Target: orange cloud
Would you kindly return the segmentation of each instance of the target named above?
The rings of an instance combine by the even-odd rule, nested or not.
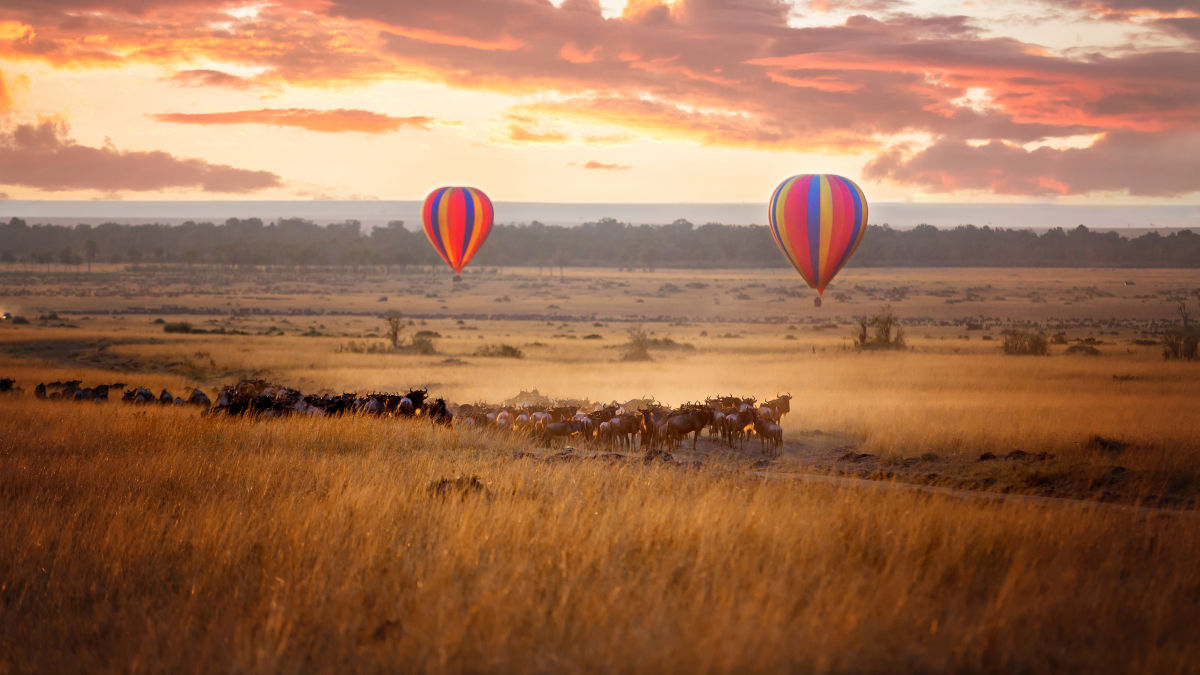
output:
[[[583,169],[596,170],[601,170],[624,171],[633,167],[630,165],[622,165],[614,163],[604,163],[594,160],[590,160],[583,165]]]
[[[0,134],[0,185],[24,186],[50,191],[76,190],[125,191],[153,191],[171,188],[190,188],[219,193],[245,193],[282,185],[280,177],[273,173],[241,169],[197,159],[182,159],[160,151],[123,151],[110,147],[98,148],[80,145],[69,138],[67,124],[57,120],[44,120],[36,124],[21,124],[9,132]]]
[[[294,0],[262,5],[253,17],[227,11],[243,3],[153,0],[13,0],[0,8],[0,58],[34,60],[72,67],[108,67],[147,62],[174,69],[205,62],[232,64],[262,73],[247,81],[217,70],[183,70],[171,79],[180,85],[229,87],[288,84],[327,87],[400,78],[434,81],[458,87],[547,96],[567,103],[527,105],[527,112],[613,127],[626,133],[702,144],[816,152],[877,152],[891,179],[925,185],[955,183],[950,173],[933,182],[923,162],[957,157],[946,149],[968,139],[994,152],[1051,137],[1125,132],[1167,136],[1200,131],[1200,49],[1179,46],[1188,35],[1200,39],[1193,0],[1067,0],[1067,4],[1104,12],[1115,21],[1138,15],[1139,31],[1161,31],[1154,49],[1062,53],[1002,35],[966,16],[907,16],[898,0],[849,0],[836,6],[864,12],[836,25],[797,27],[788,23],[791,4],[777,0],[632,0],[620,17],[604,18],[596,0],[459,0],[453,3],[404,0]],[[896,165],[880,143],[896,135],[934,137],[938,149],[912,167],[906,154]],[[515,141],[547,143],[568,140],[562,131],[541,129],[534,121],[506,120],[506,135]],[[1103,183],[1043,174],[1035,189],[1074,190]],[[230,116],[258,114],[254,122],[314,128],[322,122],[269,119],[264,111],[243,111],[203,123],[236,123]],[[394,119],[381,116],[358,122],[363,132]],[[833,3],[813,0],[809,8],[829,8]],[[1130,189],[1143,189],[1138,181],[1125,177]],[[347,126],[330,121],[328,131]],[[1069,174],[1069,162],[1054,164]],[[988,184],[978,177],[963,184]]]
[[[214,86],[240,90],[252,88],[254,85],[250,80],[217,70],[207,69],[182,70],[169,77],[169,81],[180,86],[196,87],[205,86]]]
[[[266,109],[211,113],[167,113],[150,115],[157,121],[194,124],[259,124],[297,127],[312,131],[335,133],[339,132],[384,133],[404,128],[429,129],[434,120],[424,116],[394,117],[369,111],[352,109],[319,110],[293,108],[289,109]]]
[[[735,111],[703,111],[689,110],[666,102],[643,99],[607,96],[571,99],[567,101],[530,104],[514,108],[512,112],[518,116],[557,118],[598,125],[623,127],[631,131],[654,138],[691,141],[714,146],[755,147],[813,152],[873,149],[878,147],[878,142],[869,136],[833,131],[823,134],[794,132],[777,126],[772,119]]]
[[[10,95],[8,94],[3,72],[0,72],[0,115],[8,112],[12,105],[12,101]]]
[[[532,143],[557,143],[566,141],[569,137],[565,133],[556,130],[538,131],[534,131],[515,123],[509,125],[509,138],[514,141]]]

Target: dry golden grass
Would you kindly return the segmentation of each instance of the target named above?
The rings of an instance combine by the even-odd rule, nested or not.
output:
[[[0,672],[427,671],[957,671],[1189,672],[1200,662],[1195,629],[1200,616],[1200,527],[1191,515],[1161,515],[1083,502],[1056,506],[984,503],[894,491],[867,491],[769,481],[731,469],[686,470],[661,464],[552,463],[511,460],[512,441],[397,421],[354,418],[262,421],[199,419],[194,411],[70,405],[0,400],[0,508],[6,519],[0,542]],[[488,493],[435,497],[426,488],[436,478],[479,475]]]
[[[8,275],[0,279],[0,309],[63,315],[24,326],[0,325],[0,377],[15,377],[26,393],[0,399],[0,672],[415,671],[948,671],[1195,672],[1200,661],[1200,517],[1194,509],[1200,490],[1200,364],[1164,363],[1156,347],[1131,343],[1172,316],[1168,295],[1195,283],[1193,272],[1168,270],[846,270],[823,310],[782,294],[795,278],[775,271],[569,271],[567,284],[527,269],[469,276],[459,291],[442,276],[165,269],[148,275]],[[784,428],[788,451],[764,475],[750,467],[758,452],[704,455],[702,468],[582,459],[560,463],[513,458],[513,451],[541,451],[525,439],[372,418],[251,420],[203,418],[193,409],[39,402],[29,395],[38,381],[122,382],[180,393],[192,385],[212,390],[250,373],[308,390],[391,391],[418,384],[458,402],[501,400],[524,390],[603,401],[653,395],[672,404],[716,394],[796,395]],[[779,478],[780,474],[846,472],[942,485],[1162,504],[1194,510],[1169,512],[1084,501],[1015,501]],[[1010,320],[1044,321],[1074,338],[1098,337],[1103,357],[1007,357],[991,338]],[[858,353],[848,350],[851,316],[877,310],[888,289],[908,289],[893,306],[911,324],[905,353]],[[438,355],[346,353],[346,341],[381,341],[376,313],[395,308],[415,316],[409,331],[437,330]],[[694,349],[655,352],[653,363],[623,363],[616,348],[635,320]],[[432,481],[478,476],[487,492],[435,496]],[[165,334],[157,317],[252,335]],[[472,357],[485,344],[513,344],[526,352],[524,360]],[[981,452],[1051,452],[1048,460],[975,462]],[[865,469],[836,459],[846,449],[878,456]],[[1102,452],[1087,444],[1096,435],[1130,444],[1124,451]],[[964,320],[984,324],[967,335]]]

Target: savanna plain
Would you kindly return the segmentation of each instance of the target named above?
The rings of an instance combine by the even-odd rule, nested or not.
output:
[[[358,270],[97,265],[90,272],[0,265],[0,371],[18,390],[0,396],[0,672],[402,671],[1199,672],[1200,643],[1200,361],[1164,360],[1163,334],[1181,327],[1180,301],[1200,315],[1196,271],[1075,269],[846,269],[815,308],[812,293],[783,270],[479,269],[455,283],[441,270],[363,267]],[[555,442],[481,425],[434,425],[421,417],[204,415],[198,406],[123,404],[117,390],[104,404],[35,398],[37,383],[74,380],[209,394],[249,377],[314,393],[403,392],[419,386],[455,405],[549,400],[577,405],[702,402],[713,396],[792,397],[780,453],[763,452],[757,439],[736,448],[706,432],[662,457],[577,436]],[[861,320],[891,316],[904,334],[901,348],[863,348]],[[1044,356],[1004,353],[1014,334],[1045,338]]]

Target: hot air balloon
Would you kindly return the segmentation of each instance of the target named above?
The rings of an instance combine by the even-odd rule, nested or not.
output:
[[[438,254],[455,272],[455,281],[461,281],[461,272],[486,239],[492,226],[494,212],[491,201],[482,191],[471,187],[442,187],[431,192],[424,202],[422,216],[425,233]]]
[[[808,285],[819,292],[814,304],[820,307],[820,295],[857,248],[867,229],[868,207],[864,194],[854,182],[841,176],[826,174],[807,174],[790,177],[778,186],[771,197],[768,216],[771,232],[777,245]]]

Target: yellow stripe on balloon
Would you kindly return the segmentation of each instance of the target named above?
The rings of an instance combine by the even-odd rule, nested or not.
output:
[[[785,227],[785,206],[791,190],[796,182],[801,177],[797,176],[787,180],[777,193],[778,197],[775,204],[774,221],[776,226],[780,231],[776,234],[774,227],[771,232],[793,266],[799,269],[795,253]]]
[[[463,261],[468,260],[472,257],[481,241],[483,220],[482,208],[482,200],[478,192],[472,189],[467,189],[466,193],[472,201],[472,210],[473,218],[470,224],[471,228],[471,236],[469,241],[465,242]]]
[[[864,194],[857,184],[849,180],[851,186],[857,191],[862,210],[862,214],[857,237],[850,247],[846,259],[853,255],[864,236],[867,229],[868,217],[868,205]]]
[[[822,288],[828,280],[826,268],[829,262],[829,251],[831,243],[833,212],[833,207],[831,189],[828,178],[822,174],[820,178],[820,242],[818,268],[815,273],[818,288]]]

